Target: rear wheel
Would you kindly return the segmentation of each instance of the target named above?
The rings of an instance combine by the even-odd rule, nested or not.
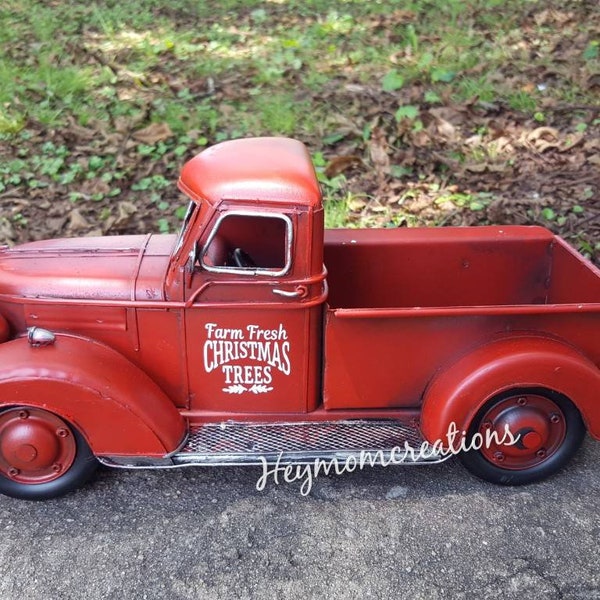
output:
[[[579,448],[585,435],[585,426],[578,410],[568,398],[551,390],[536,388],[511,390],[492,399],[478,412],[467,433],[467,440],[479,439],[483,444],[480,449],[473,449],[460,455],[461,461],[472,473],[483,479],[497,484],[512,485],[528,484],[549,477],[558,471],[569,461]],[[507,440],[505,433],[507,428],[515,440]],[[515,444],[500,443],[504,439]]]
[[[62,495],[80,486],[91,477],[97,467],[97,461],[83,437],[75,428],[54,413],[37,408],[17,407],[0,412],[0,493],[18,498],[34,500],[43,500]]]

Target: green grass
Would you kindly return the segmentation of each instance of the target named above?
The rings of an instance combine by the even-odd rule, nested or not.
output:
[[[157,162],[167,175],[175,175],[183,157],[206,145],[234,137],[269,134],[288,135],[319,143],[313,151],[344,144],[347,152],[367,144],[374,127],[398,130],[397,148],[410,142],[403,132],[414,134],[424,129],[423,108],[477,101],[523,113],[523,118],[546,124],[549,105],[556,101],[582,105],[598,102],[585,80],[574,73],[600,71],[599,39],[576,37],[577,27],[569,23],[560,31],[529,16],[544,11],[540,0],[394,0],[366,2],[362,0],[220,0],[139,0],[132,3],[104,0],[88,3],[72,1],[6,0],[0,10],[0,139],[15,148],[40,131],[67,131],[75,124],[101,133],[86,143],[99,154],[92,164],[71,153],[73,148],[47,147],[34,155],[25,154],[0,169],[0,190],[16,183],[34,188],[56,183],[70,187],[67,193],[74,199],[116,197],[128,186],[135,194],[150,193],[155,203],[164,202],[162,186],[114,163],[118,148],[107,149],[99,143],[120,128],[140,129],[152,122],[167,124],[173,135],[155,144],[135,146],[140,159]],[[359,192],[347,189],[342,176],[326,180],[320,173],[333,223],[340,223]],[[562,36],[574,43],[567,63],[554,51]],[[391,172],[413,180],[419,175],[405,166],[392,165]],[[478,206],[478,199],[468,201],[458,195],[448,202],[459,207]],[[538,87],[546,71],[555,78],[548,87]],[[74,187],[98,180],[91,192]],[[413,216],[400,214],[397,219],[412,223]],[[582,121],[577,124],[582,132],[590,125]],[[478,148],[466,158],[477,158]]]
[[[188,83],[210,76],[218,86],[222,79],[234,81],[225,102],[232,110],[209,127],[214,135],[227,128],[243,134],[259,128],[284,133],[301,129],[314,131],[331,108],[317,99],[321,87],[336,78],[395,91],[417,82],[426,84],[432,93],[464,99],[477,95],[484,100],[503,100],[512,107],[531,113],[536,111],[539,99],[521,94],[497,79],[489,80],[510,61],[523,60],[515,42],[518,25],[512,17],[528,0],[490,0],[433,2],[426,0],[400,3],[349,1],[334,3],[316,0],[267,4],[247,1],[209,2],[141,0],[133,4],[102,1],[90,5],[64,1],[47,4],[32,0],[10,0],[0,14],[0,45],[5,49],[0,71],[1,132],[15,135],[26,118],[51,126],[63,125],[69,116],[82,123],[120,111],[118,104],[125,102],[133,113],[151,97],[155,105],[152,119],[165,119],[172,128],[182,130],[197,118],[204,126],[211,101],[198,102],[194,94],[173,94],[170,78],[153,76],[158,72]],[[313,95],[311,110],[291,111],[298,87]],[[598,60],[597,41],[591,40],[583,51],[587,61]],[[255,119],[237,119],[240,112],[257,115]],[[397,79],[390,89],[390,72]],[[576,95],[583,96],[586,90],[576,90]],[[110,96],[115,89],[123,93]]]

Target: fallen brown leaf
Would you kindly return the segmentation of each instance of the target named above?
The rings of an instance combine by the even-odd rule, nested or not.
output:
[[[325,169],[325,175],[329,178],[335,177],[354,166],[362,164],[362,159],[356,155],[347,155],[345,156],[338,156],[331,159]]]
[[[169,138],[174,134],[167,123],[153,123],[136,132],[132,136],[132,138],[139,142],[146,143],[144,144],[152,145],[160,141],[163,141]]]
[[[545,127],[539,127],[528,133],[526,137],[527,141],[532,142],[542,139],[549,142],[556,141],[558,140],[560,135],[558,130],[554,128],[543,126]]]
[[[411,142],[415,147],[422,148],[426,147],[430,145],[432,140],[429,134],[425,130],[421,130],[411,134]]]
[[[125,201],[120,201],[117,206],[118,213],[114,225],[116,227],[121,227],[129,223],[132,217],[137,211],[137,206],[131,202]]]
[[[365,207],[366,206],[366,202],[365,200],[353,197],[353,198],[349,199],[347,203],[347,206],[349,210],[355,212],[359,211]]]
[[[382,173],[386,173],[389,171],[390,161],[387,151],[388,150],[384,132],[380,128],[373,130],[369,146],[369,154],[372,162],[377,172]]]
[[[78,209],[72,209],[69,214],[68,223],[68,229],[73,232],[80,231],[89,227],[89,223],[88,222]]]

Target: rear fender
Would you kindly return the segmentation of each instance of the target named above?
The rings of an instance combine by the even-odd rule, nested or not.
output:
[[[185,422],[173,404],[160,388],[143,372],[115,350],[89,339],[67,335],[57,334],[54,344],[35,348],[24,338],[19,338],[0,345],[0,407],[19,405],[36,406],[56,413],[76,426],[84,436],[96,455],[162,456],[177,449],[185,435]]]
[[[546,388],[561,393],[570,399],[578,409],[591,435],[600,440],[600,371],[590,360],[568,345],[552,339],[539,337],[517,337],[497,341],[482,347],[463,357],[453,365],[436,375],[426,390],[423,402],[421,420],[421,430],[425,438],[432,443],[438,440],[444,440],[453,422],[459,432],[467,430],[473,418],[486,402],[502,392],[515,388]]]

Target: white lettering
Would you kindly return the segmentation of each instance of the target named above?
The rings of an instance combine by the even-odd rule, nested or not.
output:
[[[273,382],[273,368],[286,376],[291,374],[290,344],[287,331],[281,323],[275,328],[264,328],[255,324],[246,324],[245,329],[220,327],[217,323],[205,323],[206,337],[203,348],[203,360],[205,372],[210,373],[220,368],[223,376],[223,383],[227,386],[235,386],[235,393],[251,392],[256,393],[266,393],[274,389],[267,386]],[[239,363],[248,360],[262,363],[258,365]],[[223,391],[231,393],[233,388],[223,388]]]
[[[327,460],[316,458],[312,464],[304,465],[281,465],[282,453],[280,453],[273,469],[268,469],[268,463],[264,457],[260,457],[263,471],[255,487],[259,492],[265,489],[269,476],[273,476],[274,484],[279,485],[279,474],[283,472],[283,480],[288,483],[301,480],[300,494],[304,496],[309,494],[320,472],[327,476],[333,471],[337,475],[354,472],[357,468],[362,471],[365,466],[373,467],[379,465],[386,467],[391,464],[398,465],[404,463],[431,460],[442,462],[453,456],[465,451],[476,450],[494,445],[515,445],[519,438],[514,436],[507,425],[502,433],[492,430],[486,430],[485,436],[478,432],[474,434],[470,440],[466,441],[466,432],[458,430],[454,421],[449,426],[445,441],[437,440],[432,444],[424,440],[419,448],[413,448],[406,441],[403,447],[395,446],[390,451],[387,460],[383,450],[372,451],[361,451],[358,456],[350,453],[341,464],[337,457]],[[456,436],[461,433],[460,442],[456,445]]]

